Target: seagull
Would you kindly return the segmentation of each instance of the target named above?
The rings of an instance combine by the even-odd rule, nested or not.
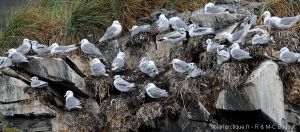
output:
[[[212,52],[217,51],[217,48],[220,48],[221,49],[225,47],[226,45],[213,44],[213,41],[211,39],[207,39],[206,41],[207,47],[207,52]]]
[[[204,72],[193,63],[189,63],[188,65],[189,69],[188,73],[190,74],[186,77],[188,78],[193,77],[198,77],[198,76],[206,74],[206,72]]]
[[[271,17],[269,20],[270,24],[272,24],[281,29],[285,29],[293,27],[300,19],[300,15],[298,15],[294,17],[286,17],[282,18],[276,17]]]
[[[104,35],[102,35],[104,36],[100,38],[99,41],[100,42],[110,39],[114,38],[115,37],[120,34],[122,30],[122,26],[120,25],[119,21],[115,20],[116,21],[113,21],[112,25],[108,28],[107,29]]]
[[[256,20],[257,22],[257,16],[255,15],[251,15],[253,16],[247,16],[244,20],[242,24],[241,22],[241,26],[244,27],[246,26],[249,20],[250,20],[251,25],[257,25]]]
[[[173,59],[171,63],[169,64],[173,64],[173,67],[175,71],[183,73],[188,71],[189,69],[188,64],[185,62],[179,59]]]
[[[13,48],[11,49],[7,52],[5,52],[9,54],[8,57],[9,58],[11,58],[12,62],[12,63],[16,63],[29,62],[25,56],[20,53],[16,51],[17,50]]]
[[[95,45],[91,43],[86,39],[82,39],[81,42],[80,42],[77,44],[81,44],[81,48],[83,52],[87,54],[91,54],[102,55],[100,51],[96,46],[95,48]]]
[[[33,51],[39,55],[43,53],[48,52],[51,50],[50,47],[46,46],[47,45],[39,44],[36,40],[32,40],[34,41],[31,41]]]
[[[229,60],[230,58],[230,53],[228,49],[226,47],[226,50],[220,50],[222,51],[218,50],[221,48],[217,48],[217,64],[219,64],[219,65]]]
[[[158,69],[153,61],[148,61],[148,63],[146,64],[148,64],[146,68],[146,71],[149,76],[153,78],[154,77],[158,74],[159,74],[159,73]]]
[[[136,87],[134,83],[130,83],[122,79],[123,78],[119,75],[116,75],[114,78],[114,84],[115,88],[122,92],[127,92],[132,90]]]
[[[69,110],[77,108],[81,108],[83,107],[79,104],[81,104],[79,100],[75,97],[73,96],[73,92],[70,90],[68,90],[64,96],[65,98],[66,96],[66,106],[68,109]]]
[[[271,23],[269,21],[271,17],[271,15],[269,11],[265,11],[263,14],[264,18],[264,25],[268,25]]]
[[[265,44],[269,42],[270,40],[270,36],[260,36],[258,34],[254,35],[254,37],[252,39],[252,45],[261,44]]]
[[[186,23],[181,19],[178,17],[173,17],[169,19],[169,23],[174,30],[180,30],[180,28],[187,29],[188,27]]]
[[[140,69],[142,72],[147,74],[147,71],[148,61],[147,57],[143,57],[140,62],[140,66],[139,64]]]
[[[185,38],[186,40],[186,34],[185,29],[181,28],[179,28],[181,29],[177,31],[169,36],[165,37],[162,37],[164,38],[157,41],[159,41],[168,42],[172,44],[175,44],[180,42],[184,40]]]
[[[197,36],[201,36],[213,33],[215,30],[212,28],[199,27],[197,28],[198,27],[194,24],[191,24],[187,29],[188,33],[189,31],[189,36],[192,37]]]
[[[0,57],[0,69],[3,68],[8,67],[12,65],[12,59],[8,57]]]
[[[253,58],[250,56],[250,53],[239,48],[241,47],[236,43],[234,43],[231,47],[231,51],[230,51],[232,58],[236,59],[237,60],[241,60]]]
[[[158,31],[160,31],[160,33],[167,30],[169,27],[169,22],[167,18],[166,18],[164,14],[162,14],[158,17],[160,18],[154,23],[158,26]]]
[[[34,88],[44,88],[48,86],[48,83],[40,80],[39,81],[38,77],[35,76],[31,78],[31,87]]]
[[[168,92],[165,90],[161,89],[157,87],[152,83],[150,83],[145,87],[146,89],[146,91],[149,97],[150,96],[152,98],[158,98],[165,97],[169,97]]]
[[[226,9],[222,7],[218,6],[216,6],[212,3],[207,3],[205,6],[205,10],[204,8],[205,13],[229,13],[229,9]]]
[[[51,50],[50,53],[52,54],[66,52],[70,52],[77,49],[78,47],[77,48],[75,44],[73,45],[64,46],[60,46],[56,43],[54,43],[50,46]]]
[[[29,41],[30,41],[30,40],[26,38],[22,40],[24,41],[23,42],[21,46],[20,46],[16,49],[17,51],[18,52],[24,55],[28,53],[30,51],[31,47],[31,45]]]
[[[124,62],[125,54],[123,52],[119,52],[117,56],[113,61],[111,65],[112,66],[112,70],[115,70],[119,68],[120,69],[124,67]]]
[[[298,53],[293,52],[289,51],[290,50],[286,47],[282,47],[284,48],[281,48],[280,53],[280,60],[281,60],[286,63],[290,63],[295,62],[300,58],[300,54]]]
[[[251,26],[251,20],[250,18],[247,25],[245,25],[245,27],[243,29],[236,32],[232,34],[225,32],[222,33],[222,38],[224,38],[231,42],[232,43],[242,43],[244,41],[247,34]]]
[[[102,75],[104,76],[108,76],[108,74],[106,72],[105,66],[98,58],[94,58],[92,61],[91,69],[93,77],[94,76],[98,76]]]
[[[132,27],[133,28],[128,31],[132,31],[131,36],[132,37],[139,33],[147,31],[151,30],[150,29],[150,25],[149,24],[147,25],[143,25],[139,26],[135,25]]]

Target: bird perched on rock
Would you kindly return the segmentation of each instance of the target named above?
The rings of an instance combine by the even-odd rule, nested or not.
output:
[[[181,29],[177,31],[169,36],[165,37],[162,37],[164,38],[157,41],[161,41],[166,42],[173,44],[174,44],[178,43],[182,41],[186,38],[186,34],[185,29],[181,28],[179,28]]]
[[[31,87],[34,88],[44,88],[48,86],[48,83],[44,81],[39,80],[39,78],[35,76],[31,78]]]
[[[28,53],[30,51],[31,47],[30,40],[26,38],[24,39],[23,40],[22,46],[21,44],[16,50],[18,50],[16,51],[24,55]]]
[[[116,20],[114,21],[113,21],[112,25],[108,28],[107,29],[105,33],[99,40],[99,42],[105,41],[106,40],[111,39],[115,37],[121,33],[122,29],[122,27],[120,23],[118,23],[120,22]]]
[[[146,88],[146,91],[149,97],[150,96],[152,98],[156,98],[167,97],[169,96],[167,91],[159,88],[154,85],[153,83],[149,83],[145,88]]]
[[[251,22],[250,24],[252,17],[245,26],[244,28],[232,34],[225,32],[222,33],[222,38],[224,38],[231,42],[232,43],[242,43],[245,39],[246,36],[248,32],[251,27]]]
[[[158,30],[160,33],[167,30],[168,28],[169,30],[169,22],[167,18],[166,18],[164,14],[162,14],[158,17],[160,18],[154,23],[158,26]]]
[[[298,15],[294,17],[286,17],[282,18],[276,17],[271,17],[269,20],[269,21],[271,25],[275,25],[277,27],[281,29],[285,29],[293,27],[300,19],[300,15]]]
[[[270,40],[270,36],[260,36],[258,34],[254,35],[254,37],[252,39],[252,45],[261,44],[265,44],[269,42]]]
[[[12,63],[16,63],[29,62],[25,56],[20,53],[16,51],[17,50],[13,48],[11,49],[7,52],[5,52],[9,54],[8,57],[9,58],[11,58],[12,62]]]
[[[145,32],[150,30],[150,25],[149,24],[147,25],[143,25],[139,26],[135,25],[131,28],[133,29],[128,30],[131,31],[131,37],[136,36],[134,35],[138,34],[142,32]]]
[[[106,72],[105,66],[98,58],[94,58],[92,61],[91,69],[93,77],[94,76],[99,76],[103,75],[104,76],[108,76],[108,74]]]
[[[132,90],[137,86],[133,83],[130,83],[122,79],[123,78],[119,75],[116,75],[114,78],[114,84],[115,88],[122,92],[127,92]]]
[[[222,48],[220,52],[220,48],[217,48],[217,64],[219,64],[219,65],[225,62],[227,62],[230,58],[230,53],[228,49],[226,47],[226,50],[223,49]]]
[[[54,43],[50,46],[51,50],[50,53],[53,54],[57,53],[70,52],[77,49],[78,47],[77,48],[75,44],[73,45],[64,46],[60,46],[56,43]]]
[[[180,28],[187,29],[188,27],[186,23],[181,19],[178,17],[173,17],[169,19],[169,23],[174,30],[180,30]]]
[[[112,66],[112,70],[120,69],[124,67],[124,62],[125,54],[123,52],[119,52],[117,56],[113,61],[111,65]]]
[[[139,65],[140,69],[142,72],[147,74],[148,58],[147,57],[143,57],[141,60]]]
[[[229,9],[226,9],[222,7],[218,6],[216,6],[212,3],[207,3],[205,6],[204,12],[207,13],[229,13]]]
[[[248,24],[249,19],[250,21],[251,26],[252,25],[257,25],[256,20],[257,22],[257,16],[255,15],[251,15],[253,16],[247,16],[244,20],[242,24],[241,22],[241,26],[244,27]],[[250,19],[251,19],[252,20],[250,20]]]
[[[171,63],[172,64],[175,71],[183,73],[183,72],[187,72],[189,69],[188,64],[186,62],[179,59],[173,59]]]
[[[236,43],[234,43],[231,47],[231,51],[230,51],[232,58],[236,59],[237,60],[241,60],[253,58],[250,56],[250,53],[239,48],[241,47]]]
[[[81,44],[81,48],[83,52],[87,54],[91,54],[102,55],[100,51],[96,46],[95,48],[95,45],[91,43],[86,39],[82,39],[81,42],[80,42],[77,44]]]
[[[34,41],[31,41],[33,51],[39,55],[42,55],[40,54],[48,52],[52,49],[51,48],[45,45],[41,44],[39,44],[36,40],[32,40]]]
[[[72,91],[70,90],[68,90],[64,96],[65,98],[66,96],[66,106],[68,110],[79,108],[82,108],[80,101],[75,97],[74,96]]]
[[[7,57],[0,57],[0,69],[3,68],[8,67],[12,65],[12,59]]]
[[[215,30],[212,28],[199,27],[197,28],[198,27],[194,24],[191,24],[187,29],[188,33],[189,31],[189,36],[192,37],[196,36],[200,36],[202,37],[204,35],[210,34],[214,32]]]
[[[188,69],[189,76],[188,74],[187,78],[194,77],[198,77],[198,76],[206,74],[206,72],[205,72],[199,68],[193,63],[189,63],[188,65],[189,71]]]
[[[146,69],[146,73],[151,77],[155,77],[158,73],[159,75],[159,73],[158,69],[153,61],[148,61]]]
[[[284,48],[281,48],[280,53],[280,60],[281,60],[286,63],[290,63],[298,61],[299,57],[300,59],[300,54],[298,53],[293,52],[289,51],[290,50],[286,47],[282,47]]]
[[[213,44],[213,41],[211,39],[207,39],[206,41],[207,47],[207,52],[212,52],[217,51],[217,48],[220,48],[221,49],[225,47],[226,45]]]
[[[271,15],[269,11],[265,11],[263,14],[264,18],[264,25],[268,25],[271,23],[269,21],[271,17]]]

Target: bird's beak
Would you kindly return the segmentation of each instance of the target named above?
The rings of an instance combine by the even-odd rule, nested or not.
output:
[[[65,98],[67,95],[64,95]]]
[[[173,62],[169,63],[169,64],[173,64],[171,63]]]
[[[9,54],[9,52],[4,53],[7,54]]]
[[[232,47],[232,46],[230,46],[229,48],[231,51]]]
[[[81,42],[77,43],[80,44],[81,44]]]
[[[132,29],[129,29],[129,31],[132,31]]]

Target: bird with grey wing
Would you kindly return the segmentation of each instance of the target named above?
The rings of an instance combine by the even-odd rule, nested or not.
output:
[[[270,36],[261,36],[257,34],[253,36],[255,37],[252,38],[252,45],[261,44],[267,44],[270,40]]]
[[[186,23],[181,19],[178,17],[173,17],[169,19],[169,23],[171,27],[175,30],[180,30],[180,28],[182,28],[186,30],[188,27]]]
[[[230,58],[230,53],[228,48],[224,49],[219,50],[221,49],[219,48],[217,48],[217,64],[219,64],[219,65],[223,63],[228,61]]]
[[[149,83],[146,87],[145,86],[146,92],[148,95],[149,96],[152,98],[156,98],[169,97],[168,92],[166,90],[162,89],[161,89],[157,87],[152,83]]]
[[[39,44],[36,40],[32,40],[34,41],[31,41],[33,51],[39,55],[41,55],[43,53],[49,52],[51,50],[50,47],[46,46],[47,45]]]
[[[70,90],[68,90],[64,96],[65,98],[66,96],[66,104],[65,104],[68,110],[70,111],[71,109],[75,109],[82,108],[80,101],[75,97],[74,96],[72,91]]]
[[[245,26],[244,28],[232,34],[225,32],[222,33],[222,38],[224,38],[231,42],[232,43],[242,43],[245,39],[248,32],[251,27],[251,23],[250,23],[252,19],[253,19],[255,18],[251,18]]]
[[[102,55],[100,51],[95,45],[91,43],[86,39],[82,39],[81,42],[80,42],[77,44],[81,44],[81,49],[84,53],[88,54],[91,54]]]
[[[16,51],[24,55],[28,53],[30,51],[31,47],[30,40],[26,38],[24,39],[23,40],[22,46],[21,44],[16,50],[18,50]]]
[[[159,17],[159,18],[155,23],[157,26],[157,28],[160,33],[167,30],[168,28],[169,30],[169,22],[165,15],[163,14],[162,13]]]
[[[46,88],[48,85],[48,83],[44,81],[39,80],[39,78],[35,76],[31,78],[31,87],[34,88]]]
[[[300,21],[300,15],[298,15],[294,17],[286,17],[282,18],[276,17],[272,17],[269,19],[270,25],[274,25],[279,28],[281,29],[285,29],[293,27],[295,25],[296,25],[297,22]]]
[[[237,60],[241,60],[253,58],[250,56],[250,53],[244,50],[240,49],[240,46],[236,43],[235,43],[230,47],[231,49],[231,51],[230,51],[232,58],[233,58]]]
[[[286,47],[282,47],[284,48],[281,48],[280,53],[280,60],[281,60],[286,63],[290,63],[298,61],[299,58],[300,60],[300,54],[298,53],[293,52],[289,51],[290,50]]]
[[[17,51],[17,50],[13,48],[11,49],[7,52],[5,52],[9,54],[8,57],[9,58],[12,60],[12,63],[16,63],[29,62],[26,57],[22,54],[18,52]]]
[[[271,17],[271,15],[269,11],[265,11],[263,14],[264,18],[264,25],[270,25],[270,21],[269,21]]]
[[[203,37],[201,36],[206,35],[214,33],[215,29],[214,28],[198,27],[197,28],[196,24],[191,24],[187,29],[188,33],[190,37],[198,36]]]
[[[149,24],[147,25],[143,25],[139,26],[135,25],[128,31],[131,31],[131,37],[135,36],[137,34],[151,30],[150,29],[150,25]]]
[[[186,62],[179,59],[173,59],[171,63],[169,64],[172,64],[175,71],[183,73],[188,71],[189,69],[188,64]]]
[[[124,62],[125,54],[123,52],[119,52],[117,56],[112,62],[111,67],[112,65],[112,69],[110,70],[114,70],[113,71],[118,69],[122,69],[124,66]]]
[[[142,72],[147,74],[148,58],[147,57],[143,57],[140,61],[139,68],[140,66],[140,69]]]
[[[108,74],[106,72],[105,66],[98,58],[94,58],[92,61],[91,69],[93,77],[94,76],[108,76]]]
[[[12,59],[8,57],[0,57],[0,69],[3,68],[8,67],[12,65]]]
[[[72,45],[63,46],[59,46],[57,43],[53,43],[50,47],[51,49],[50,53],[53,54],[59,53],[63,53],[66,52],[64,53],[70,52],[77,49],[78,48],[76,44]]]
[[[204,12],[207,13],[229,13],[229,9],[226,9],[222,7],[218,6],[216,6],[212,3],[207,3],[205,6]]]
[[[133,83],[130,83],[122,79],[123,78],[119,75],[116,75],[114,78],[114,84],[115,88],[122,92],[127,92],[132,90],[137,86]]]
[[[226,45],[213,44],[213,41],[211,39],[207,39],[206,41],[207,47],[207,52],[212,52],[217,51],[217,48],[220,48],[221,49],[225,47]]]
[[[118,23],[120,22],[116,20],[114,21],[113,21],[112,25],[108,28],[107,29],[105,33],[99,40],[99,42],[105,41],[106,40],[111,39],[115,37],[121,33],[122,29],[122,27],[120,23]]]
[[[201,75],[205,75],[207,73],[205,72],[199,68],[193,63],[189,63],[188,65],[189,69],[188,73],[190,74],[186,77],[188,78],[193,77],[197,77]]]
[[[148,61],[146,69],[146,73],[151,77],[155,77],[158,73],[159,75],[159,73],[158,69],[153,61]]]
[[[161,41],[166,42],[173,44],[179,43],[180,42],[184,40],[185,38],[186,40],[186,34],[185,29],[181,28],[179,28],[181,29],[175,32],[169,36],[163,37],[164,38],[157,41]]]

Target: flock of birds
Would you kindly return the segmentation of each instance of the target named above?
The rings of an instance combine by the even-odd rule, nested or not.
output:
[[[53,43],[50,47],[40,44],[36,41],[25,38],[22,45],[15,49],[11,49],[7,52],[9,57],[0,57],[0,68],[7,67],[15,63],[29,62],[24,55],[28,53],[32,45],[32,50],[39,55],[49,52],[52,54],[61,53],[67,53],[77,49],[80,44],[81,50],[87,54],[102,55],[99,49],[94,44],[90,43],[87,39],[83,39],[77,44],[65,46],[60,46],[56,43]],[[256,24],[256,16],[253,15],[246,18],[242,24],[243,28],[240,30],[232,34],[226,32],[222,33],[222,37],[233,43],[229,50],[226,45],[216,44],[210,39],[206,39],[207,48],[207,52],[217,52],[217,63],[221,64],[227,61],[232,57],[233,59],[240,60],[249,59],[251,58],[250,53],[244,50],[240,49],[239,43],[244,42],[247,34],[251,26],[251,21],[255,20]],[[199,27],[195,24],[187,25],[183,20],[178,17],[174,17],[167,19],[165,15],[161,14],[155,23],[159,32],[163,32],[169,29],[169,25],[176,31],[168,36],[164,37],[157,41],[161,41],[173,44],[178,43],[186,39],[188,34],[190,37],[201,36],[214,33],[215,29],[207,27]],[[273,25],[282,29],[286,29],[295,25],[300,19],[300,15],[293,17],[288,17],[280,18],[271,16],[269,11],[264,11],[264,25]],[[172,60],[174,70],[181,73],[188,72],[187,78],[200,76],[206,73],[204,72],[193,63],[187,63],[184,61],[176,58]],[[143,57],[140,62],[140,70],[151,77],[155,77],[159,72],[154,62],[145,57]],[[108,28],[103,36],[98,40],[101,42],[112,39],[120,34],[122,30],[122,27],[119,21],[113,21],[112,25]],[[119,74],[114,77],[114,84],[115,88],[122,92],[127,92],[133,90],[137,86],[133,83],[130,83],[123,79]],[[93,76],[108,76],[105,66],[98,58],[94,58],[91,63],[91,71]],[[153,98],[169,97],[168,92],[155,86],[153,83],[149,83],[145,88],[148,95]],[[280,59],[284,62],[289,63],[299,61],[300,54],[289,51],[285,46],[280,51]],[[72,91],[68,90],[65,95],[66,99],[66,106],[68,109],[81,108],[79,100],[74,96]],[[122,69],[124,66],[124,61],[125,55],[123,52],[119,52],[116,58],[111,62],[112,70]],[[205,13],[228,13],[229,10],[222,7],[216,6],[212,3],[205,4]],[[257,33],[252,40],[252,45],[265,44],[270,41],[270,36],[259,36]],[[36,76],[31,78],[31,87],[36,88],[44,88],[48,86],[47,82],[40,80]],[[133,36],[149,30],[150,25],[143,25],[139,26],[133,26],[131,30],[131,36]]]

